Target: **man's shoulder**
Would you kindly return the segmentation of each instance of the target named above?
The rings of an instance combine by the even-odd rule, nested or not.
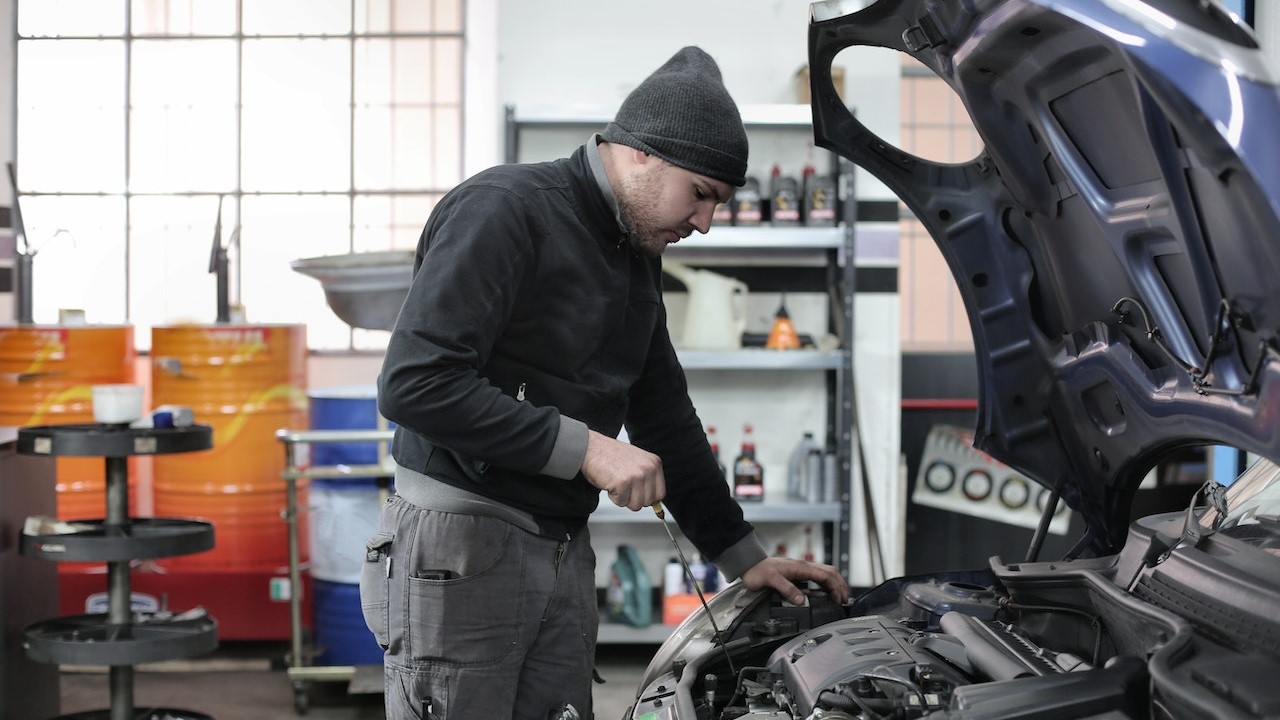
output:
[[[493,166],[475,174],[459,185],[459,189],[465,187],[518,190],[531,190],[561,187],[567,183],[568,160],[564,159],[533,163],[511,163]]]
[[[579,208],[584,202],[584,193],[591,192],[595,182],[580,167],[585,163],[576,155],[546,162],[501,164],[479,171],[448,192],[437,209],[441,211],[466,207],[474,211],[477,207],[495,211],[506,209],[538,216],[550,213],[563,213],[565,208]]]

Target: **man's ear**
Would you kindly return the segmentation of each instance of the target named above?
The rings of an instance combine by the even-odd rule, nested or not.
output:
[[[642,150],[634,148],[629,148],[630,150],[632,162],[638,165],[642,165],[647,163],[653,158],[650,155]]]

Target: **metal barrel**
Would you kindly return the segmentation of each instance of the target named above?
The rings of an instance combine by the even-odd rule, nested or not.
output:
[[[152,329],[152,388],[155,405],[175,405],[191,407],[195,422],[212,426],[214,447],[208,451],[156,457],[153,485],[154,510],[157,516],[196,516],[215,524],[216,547],[206,552],[159,561],[165,568],[195,570],[267,570],[288,566],[287,524],[281,513],[286,505],[286,487],[281,476],[286,460],[274,433],[281,428],[304,428],[307,421],[305,325],[283,324],[202,325],[159,326]],[[299,482],[300,502],[305,506],[306,482]],[[301,557],[304,562],[308,554],[304,545]]]

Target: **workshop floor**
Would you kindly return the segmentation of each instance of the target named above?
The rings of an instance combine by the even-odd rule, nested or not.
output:
[[[312,682],[307,691],[308,708],[304,717],[295,713],[293,688],[283,667],[287,645],[271,643],[225,643],[211,655],[187,661],[155,664],[134,669],[134,704],[136,708],[159,707],[193,711],[220,720],[281,720],[305,717],[314,720],[364,720],[384,717],[381,693],[350,693],[343,682]],[[654,646],[602,645],[597,659],[599,672],[607,683],[595,686],[596,720],[620,720],[632,700],[642,672],[654,652]],[[103,667],[64,668],[61,677],[61,714],[109,708],[109,676]]]

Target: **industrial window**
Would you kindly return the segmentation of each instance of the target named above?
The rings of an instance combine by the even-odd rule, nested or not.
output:
[[[290,261],[303,257],[412,247],[432,206],[462,176],[464,0],[18,0],[15,171],[24,225],[34,256],[33,306],[35,322],[57,322],[61,308],[83,308],[89,323],[133,323],[140,348],[147,349],[151,325],[216,321],[216,282],[208,267],[219,216],[224,246],[238,229],[238,257],[232,245],[232,290],[252,323],[306,323],[312,350],[377,350],[385,347],[387,332],[352,330],[329,310],[318,282],[291,270]]]

